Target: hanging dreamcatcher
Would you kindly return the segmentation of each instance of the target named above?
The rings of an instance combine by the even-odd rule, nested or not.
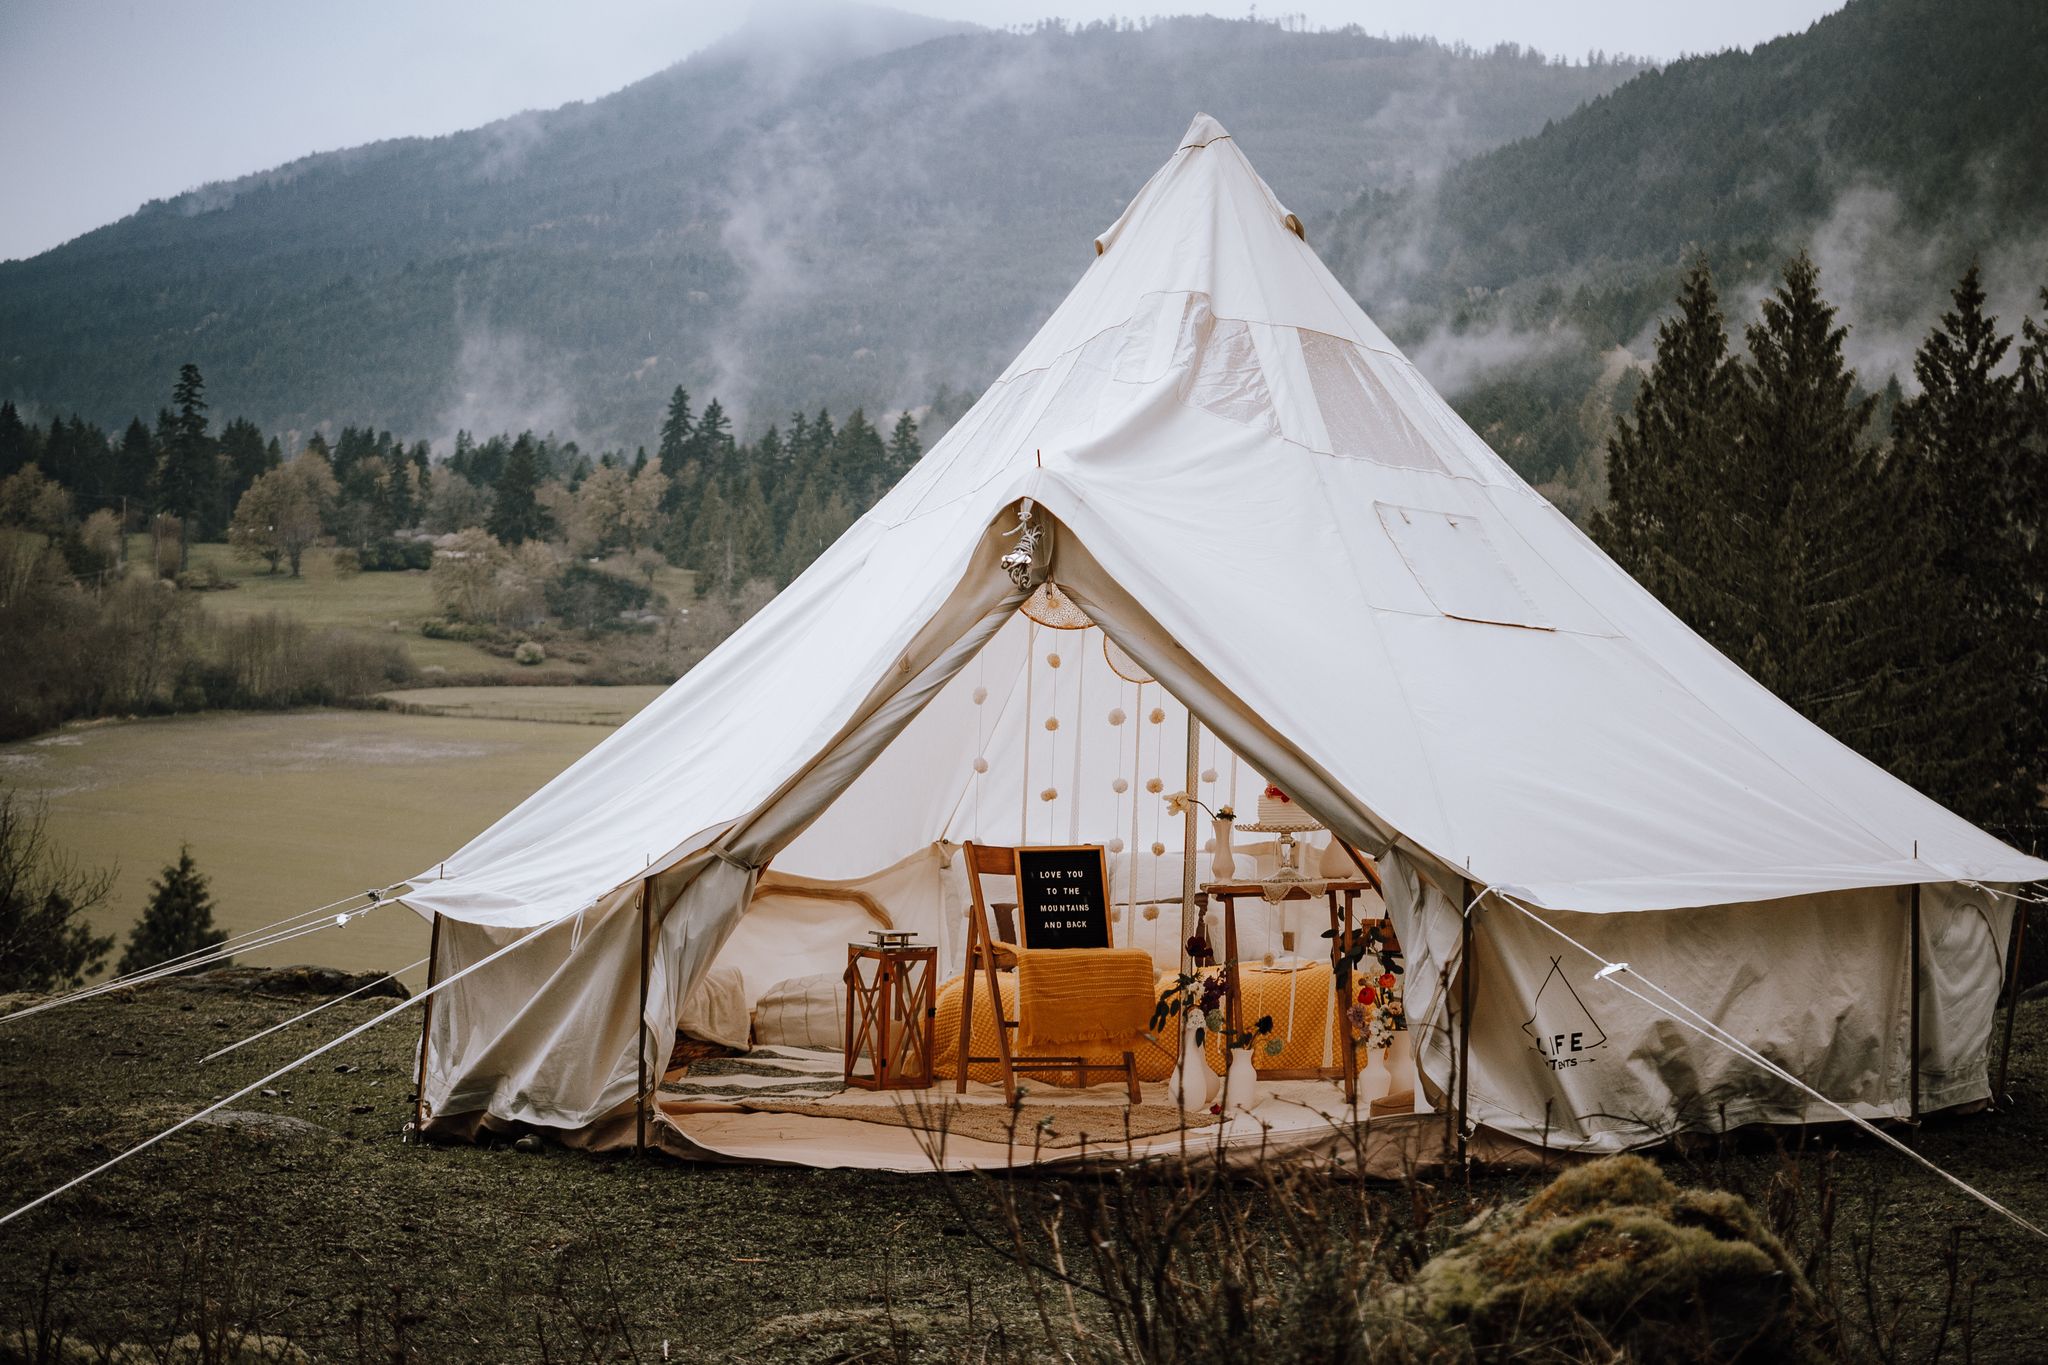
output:
[[[1085,629],[1093,624],[1089,617],[1050,579],[1040,584],[1019,609],[1034,622],[1052,629],[1063,630]]]

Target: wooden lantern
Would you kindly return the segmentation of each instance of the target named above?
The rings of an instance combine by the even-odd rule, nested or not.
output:
[[[873,943],[849,943],[846,973],[845,1082],[848,1086],[875,1090],[928,1088],[932,1085],[935,1036],[936,946],[911,944],[909,934],[877,933]]]

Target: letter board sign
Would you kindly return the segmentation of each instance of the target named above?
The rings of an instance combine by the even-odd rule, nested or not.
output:
[[[1106,859],[1101,845],[1025,847],[1015,849],[1020,901],[1019,931],[1026,949],[1105,948],[1112,946],[1107,895]]]

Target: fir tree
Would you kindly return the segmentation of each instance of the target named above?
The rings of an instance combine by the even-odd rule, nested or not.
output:
[[[849,493],[864,506],[872,504],[892,481],[889,475],[887,448],[880,434],[867,420],[862,409],[856,408],[834,438],[833,461]]]
[[[509,545],[543,537],[549,528],[549,517],[538,501],[537,495],[541,479],[541,469],[532,433],[523,433],[511,447],[495,485],[494,504],[487,528],[499,541]]]
[[[700,594],[715,584],[729,585],[733,577],[731,525],[726,502],[717,483],[706,481],[703,493],[691,517],[684,565],[696,575],[694,582]]]
[[[922,456],[923,450],[919,439],[917,422],[907,408],[899,417],[893,428],[888,447],[889,480],[892,485],[913,467]]]
[[[158,479],[158,508],[176,515],[185,527],[206,531],[208,518],[219,513],[220,480],[217,456],[208,439],[204,382],[196,364],[183,364],[173,392],[174,411],[160,418],[159,434],[163,442]],[[191,529],[180,535],[180,565],[184,563]]]
[[[1952,293],[1953,303],[1915,354],[1914,371],[1921,392],[1894,410],[1896,456],[1912,484],[1916,516],[1910,532],[1919,543],[1933,593],[1922,637],[1921,665],[1942,684],[1940,732],[1921,739],[1930,792],[1966,816],[2019,843],[2032,841],[2039,826],[2039,784],[2044,779],[2042,696],[2034,684],[2042,607],[2035,576],[2041,508],[2027,497],[2030,468],[2022,379],[2028,368],[2000,373],[2012,343],[1987,313],[1978,269],[1973,265]]]
[[[737,452],[729,419],[718,399],[714,398],[705,407],[692,434],[690,445],[691,459],[705,480],[728,481],[737,475]]]
[[[1707,522],[1735,451],[1739,381],[1709,266],[1703,256],[1687,271],[1678,296],[1679,311],[1659,326],[1655,363],[1634,398],[1631,415],[1619,418],[1608,444],[1609,505],[1593,516],[1592,537],[1625,569],[1697,631],[1726,649],[1725,634],[1707,614],[1712,598],[1705,586]]]
[[[750,473],[738,486],[730,503],[732,561],[729,577],[733,582],[757,577],[775,578],[778,568],[779,548],[760,480]]]
[[[680,476],[688,456],[694,428],[691,415],[689,394],[679,385],[673,390],[660,432],[657,456],[664,474],[673,479]]]
[[[220,448],[226,467],[226,493],[231,504],[237,502],[259,475],[277,466],[278,460],[271,443],[266,442],[260,430],[250,421],[238,417],[228,423],[221,433]]]
[[[149,428],[138,417],[134,417],[125,429],[116,458],[115,495],[129,497],[136,505],[134,510],[139,511],[150,492],[155,462],[155,452]]]
[[[159,879],[152,884],[151,901],[132,931],[117,970],[123,974],[143,970],[226,942],[228,933],[213,927],[213,908],[206,877],[198,871],[186,845],[175,863],[166,865]]]
[[[13,401],[0,402],[0,478],[4,478],[35,461],[35,454],[32,446],[28,427],[23,423]]]
[[[1889,699],[1874,683],[1903,652],[1902,641],[1919,625],[1899,608],[1912,586],[1896,547],[1900,498],[1866,439],[1875,398],[1860,395],[1841,351],[1845,330],[1819,292],[1818,271],[1804,254],[1785,266],[1780,286],[1762,305],[1762,319],[1745,329],[1751,358],[1742,367],[1740,428],[1703,559],[1702,597],[1721,646],[1754,677],[1839,738],[1868,751]]]

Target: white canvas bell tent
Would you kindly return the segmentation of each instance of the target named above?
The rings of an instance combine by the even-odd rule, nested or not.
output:
[[[614,1141],[665,1056],[687,992],[721,959],[740,965],[748,994],[775,975],[841,965],[858,915],[787,887],[857,890],[959,968],[960,840],[1120,842],[1118,939],[1177,953],[1182,839],[1146,785],[1185,786],[1184,702],[1213,737],[1195,757],[1203,795],[1248,804],[1266,778],[1378,862],[1401,941],[1426,1093],[1444,1094],[1462,1047],[1472,1122],[1549,1145],[1614,1150],[1678,1128],[1838,1117],[1607,977],[1573,941],[1636,972],[1858,1115],[1903,1115],[1912,1108],[1913,924],[1919,923],[1918,1103],[1927,1109],[1985,1098],[1987,1046],[2012,914],[2002,891],[2048,871],[1870,765],[1794,713],[1685,628],[1498,459],[1359,309],[1222,127],[1205,115],[1112,227],[1078,286],[963,420],[794,584],[639,716],[404,893],[436,923],[441,978],[526,935],[534,940],[446,991],[430,1016],[424,1099],[441,1130],[512,1121]],[[1004,565],[1027,505],[1036,530],[1030,584],[1052,579],[1097,628],[1069,634],[1032,625]],[[1105,635],[1158,682],[1139,688],[1104,666]]]

